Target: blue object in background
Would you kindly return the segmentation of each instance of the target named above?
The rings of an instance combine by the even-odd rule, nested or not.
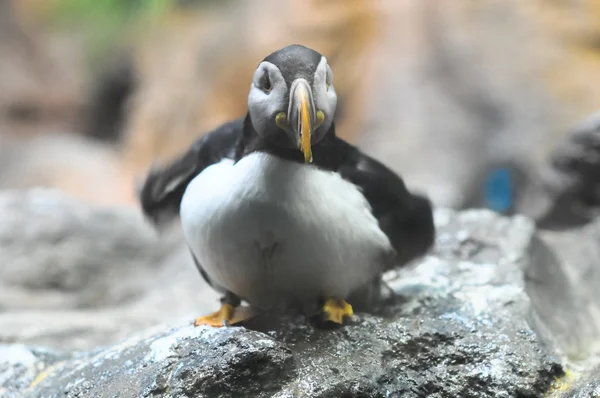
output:
[[[483,199],[486,207],[492,210],[500,213],[504,213],[510,210],[513,204],[513,199],[514,195],[512,181],[512,172],[507,168],[495,168],[487,176],[484,182],[484,192]]]

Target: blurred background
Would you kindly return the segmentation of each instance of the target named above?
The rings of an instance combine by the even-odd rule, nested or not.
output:
[[[324,53],[331,62],[340,99],[338,130],[342,136],[390,165],[405,178],[408,185],[429,195],[437,205],[455,207],[485,206],[504,210],[506,203],[488,203],[483,195],[488,177],[503,180],[497,169],[508,164],[533,174],[567,133],[600,106],[600,3],[595,0],[470,1],[404,0],[74,0],[0,0],[0,189],[39,186],[55,187],[93,203],[135,205],[135,181],[141,179],[152,161],[165,161],[181,151],[204,132],[245,112],[249,83],[255,67],[265,55],[290,43],[302,43]]]
[[[537,218],[551,206],[543,176],[553,152],[567,142],[573,131],[595,129],[600,138],[600,9],[598,0],[163,0],[0,0],[0,296],[0,340],[62,345],[85,348],[127,335],[140,327],[191,312],[195,315],[216,309],[216,295],[204,285],[180,239],[160,241],[140,216],[135,191],[152,162],[165,162],[182,151],[205,132],[226,121],[244,115],[251,77],[258,63],[270,52],[292,43],[304,44],[323,53],[331,64],[339,97],[338,133],[401,174],[410,188],[428,195],[435,205],[454,208],[485,207],[507,214],[518,212]],[[61,195],[17,190],[39,187],[56,189]]]

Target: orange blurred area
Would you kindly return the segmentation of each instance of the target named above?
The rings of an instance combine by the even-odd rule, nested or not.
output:
[[[136,205],[135,188],[152,162],[164,162],[176,155],[206,131],[245,113],[250,80],[256,66],[268,53],[294,42],[315,48],[327,57],[335,75],[334,83],[340,99],[338,134],[375,155],[403,175],[409,185],[427,193],[438,205],[459,206],[468,199],[464,196],[492,157],[519,157],[532,169],[543,160],[550,148],[584,117],[600,108],[600,2],[491,0],[486,2],[421,0],[277,0],[171,1],[150,19],[130,11],[125,19],[96,17],[93,10],[59,19],[52,10],[66,0],[3,0],[0,7],[0,189],[53,186],[94,203]]]

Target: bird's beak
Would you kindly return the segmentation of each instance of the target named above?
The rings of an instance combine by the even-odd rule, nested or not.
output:
[[[291,86],[287,118],[293,136],[292,138],[303,153],[306,163],[312,162],[311,140],[311,136],[314,127],[317,121],[317,116],[311,88],[309,84],[305,79],[299,78],[294,81]]]

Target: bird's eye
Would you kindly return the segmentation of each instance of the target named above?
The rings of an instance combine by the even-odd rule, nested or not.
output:
[[[271,82],[270,80],[267,72],[264,73],[261,84],[263,91],[264,91],[267,93],[269,93],[271,91],[272,87]]]
[[[326,87],[328,90],[330,86],[331,86],[333,78],[333,73],[329,65],[327,65],[325,80]]]

